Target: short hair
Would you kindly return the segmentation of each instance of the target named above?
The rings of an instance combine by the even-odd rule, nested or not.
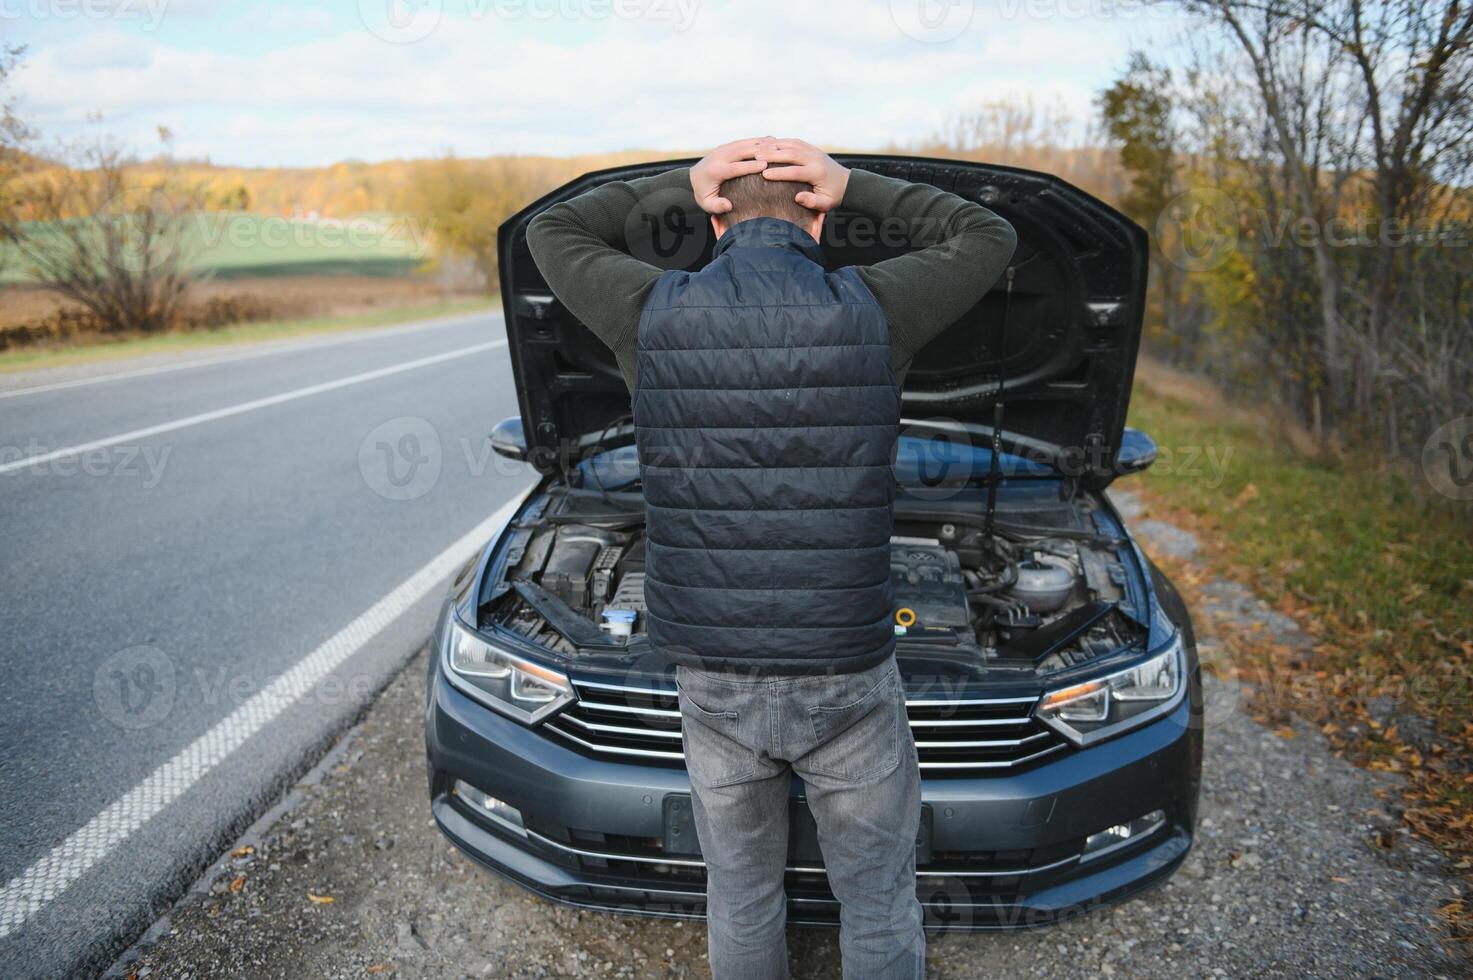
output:
[[[720,184],[720,194],[732,203],[732,209],[719,216],[727,226],[756,217],[776,217],[806,228],[817,212],[798,204],[794,198],[800,192],[813,190],[812,185],[804,182],[766,179],[760,172],[728,179]]]

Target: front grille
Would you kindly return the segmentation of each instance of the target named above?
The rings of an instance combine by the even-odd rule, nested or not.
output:
[[[907,711],[922,770],[931,775],[976,775],[1023,766],[1067,749],[1067,742],[1030,715],[1037,697],[992,698],[961,696],[954,698],[919,698],[907,700]],[[587,753],[636,763],[683,765],[679,707],[674,689],[574,680],[578,701],[545,723],[544,729]]]

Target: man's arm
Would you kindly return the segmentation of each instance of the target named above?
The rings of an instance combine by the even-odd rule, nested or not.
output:
[[[841,166],[823,151],[801,140],[784,138],[764,142],[756,158],[769,164],[763,175],[770,180],[801,181],[813,186],[795,195],[798,204],[826,212],[840,205],[874,219],[884,231],[893,222],[907,239],[922,235],[933,244],[910,253],[857,270],[885,312],[891,333],[893,360],[898,375],[903,373],[917,352],[970,308],[991,288],[1011,260],[1017,236],[1009,223],[986,208],[929,185],[907,182]]]
[[[732,204],[720,195],[720,185],[727,179],[761,171],[766,164],[756,159],[757,149],[768,137],[738,140],[715,148],[691,168],[677,168],[652,177],[609,183],[546,210],[530,223],[527,242],[539,269],[557,298],[612,350],[628,385],[633,388],[638,325],[649,293],[662,270],[627,253],[626,228],[640,208],[662,212],[673,207],[688,213],[725,213]]]
[[[647,296],[662,270],[624,252],[626,224],[642,202],[659,193],[659,203],[697,209],[687,167],[646,178],[610,182],[548,209],[534,219],[528,230],[528,244],[537,265],[553,292],[568,310],[614,351],[622,369],[632,362],[638,324]]]
[[[896,223],[902,235],[926,234],[934,245],[856,270],[886,314],[891,333],[893,357],[898,374],[905,370],[916,353],[976,304],[1002,275],[1015,250],[1016,234],[1010,223],[984,207],[937,188],[853,170],[842,202],[845,207],[881,222]]]

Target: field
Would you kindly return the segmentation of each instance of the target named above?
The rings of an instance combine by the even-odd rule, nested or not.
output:
[[[349,274],[364,276],[403,276],[412,272],[429,254],[429,224],[423,220],[386,213],[361,214],[345,219],[318,217],[312,214],[285,217],[234,211],[207,211],[185,218],[178,248],[191,271],[218,279],[251,276]],[[0,247],[0,283],[21,284],[31,281],[30,273],[12,246]]]

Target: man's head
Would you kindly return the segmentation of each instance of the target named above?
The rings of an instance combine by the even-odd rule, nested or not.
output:
[[[733,208],[724,214],[711,216],[712,225],[718,239],[735,223],[758,217],[774,217],[796,224],[817,241],[821,233],[823,214],[798,204],[794,196],[801,192],[813,190],[812,185],[795,181],[767,179],[760,172],[728,179],[720,184],[720,195],[731,202]]]

